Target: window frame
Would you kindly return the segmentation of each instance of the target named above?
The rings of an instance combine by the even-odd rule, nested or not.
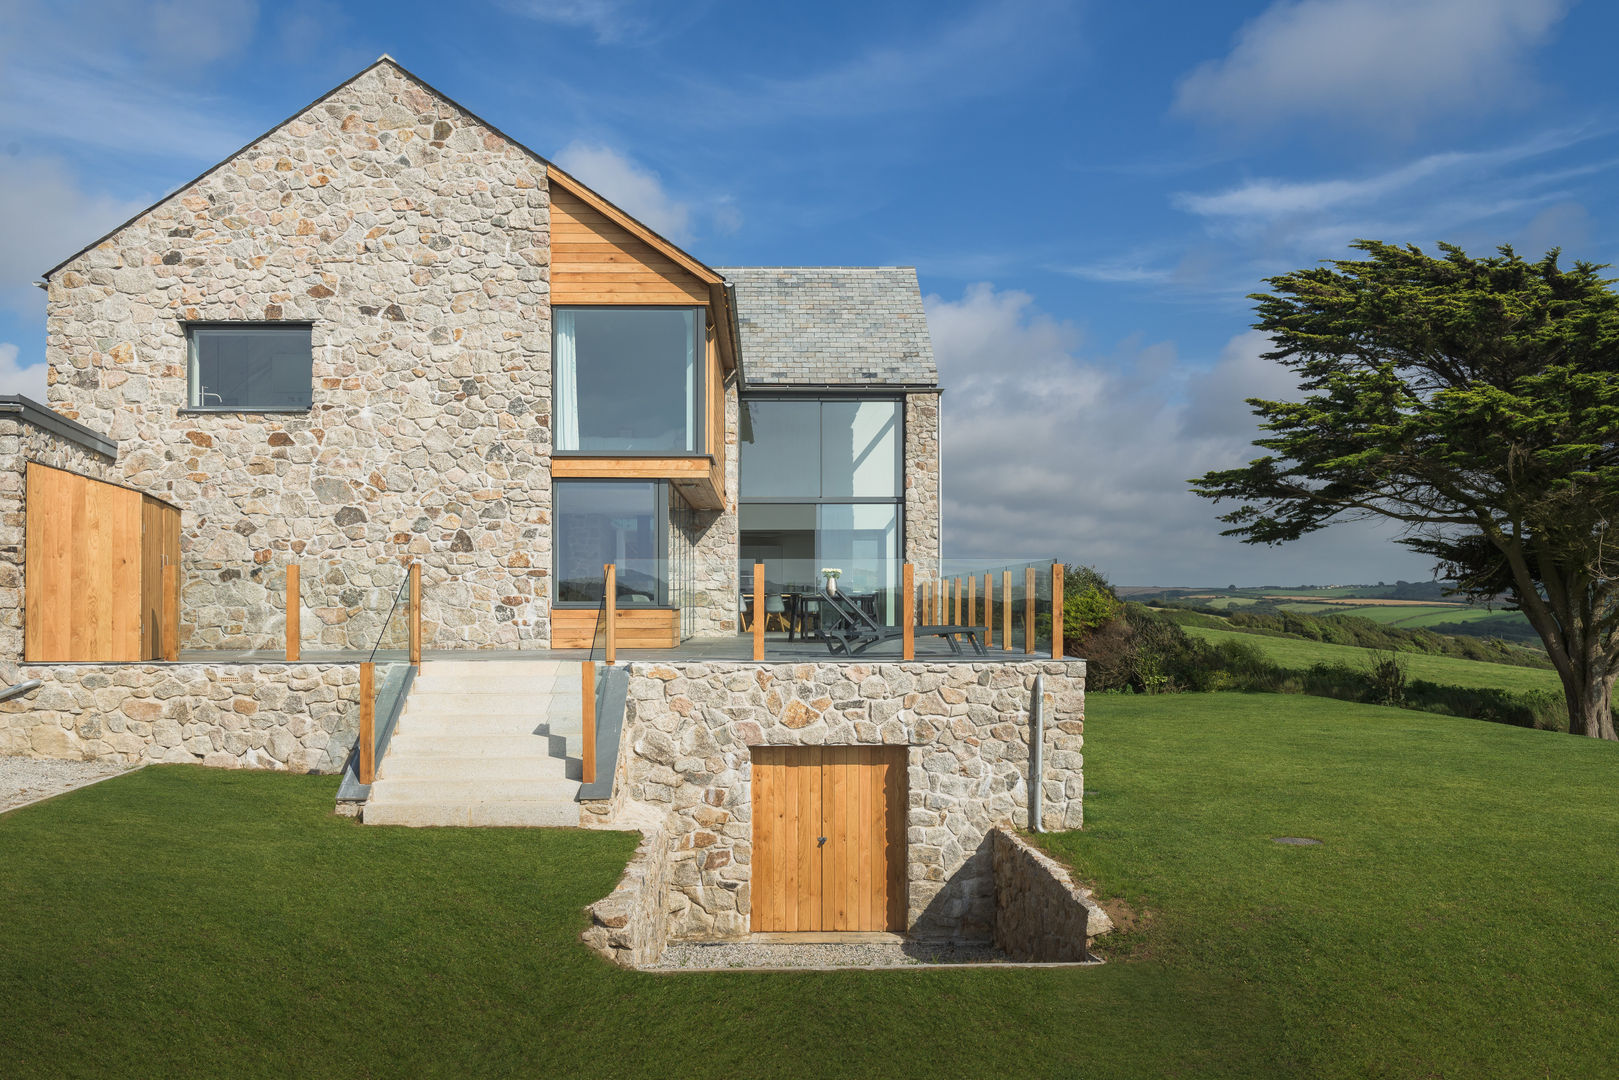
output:
[[[670,599],[672,588],[670,565],[671,557],[670,482],[664,479],[612,477],[570,477],[553,479],[551,501],[552,547],[551,570],[552,589],[551,604],[554,609],[594,609],[600,606],[601,600],[561,600],[559,595],[562,579],[560,562],[562,555],[561,528],[561,505],[557,495],[558,489],[571,484],[650,484],[653,488],[653,531],[661,550],[657,559],[663,570],[659,583],[659,594],[651,604],[619,605],[618,610],[668,610],[676,606]]]
[[[903,392],[875,392],[862,388],[841,392],[833,387],[817,387],[811,392],[786,392],[778,388],[742,394],[739,399],[737,440],[736,447],[737,461],[738,503],[818,504],[823,503],[905,503],[907,478],[906,437],[908,395]],[[842,402],[879,401],[896,405],[896,475],[895,494],[891,496],[834,496],[748,495],[743,487],[743,460],[746,452],[740,428],[750,402],[813,402],[818,406],[831,401]],[[825,490],[824,452],[819,441],[819,433],[824,432],[819,411],[817,415],[818,451],[816,457],[818,489]]]
[[[186,359],[186,384],[185,403],[178,412],[201,414],[306,415],[314,410],[314,357],[317,346],[315,340],[315,323],[310,320],[186,320],[180,323],[185,337]],[[196,330],[258,330],[262,329],[287,330],[308,330],[310,334],[310,403],[304,407],[191,404],[200,376]]]
[[[598,459],[605,458],[714,458],[708,447],[708,336],[710,309],[708,305],[697,303],[667,304],[605,304],[567,303],[551,305],[551,404],[553,457]],[[644,310],[664,311],[675,310],[694,311],[694,385],[692,450],[628,450],[586,449],[564,450],[555,448],[557,407],[557,340],[555,312],[559,310],[621,311]]]

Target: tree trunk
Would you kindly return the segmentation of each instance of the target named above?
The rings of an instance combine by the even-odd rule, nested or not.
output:
[[[1612,690],[1617,673],[1609,670],[1605,660],[1600,660],[1588,665],[1578,665],[1563,677],[1571,734],[1619,741],[1619,734],[1616,730],[1611,706]]]

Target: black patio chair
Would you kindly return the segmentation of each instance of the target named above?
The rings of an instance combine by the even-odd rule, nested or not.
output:
[[[823,590],[820,595],[823,612],[829,611],[835,614],[836,620],[823,618],[822,633],[832,654],[858,655],[874,645],[904,637],[904,627],[881,624],[857,603],[840,594]],[[955,654],[962,654],[958,638],[965,637],[977,655],[987,655],[979,636],[987,631],[984,627],[955,625],[915,626],[912,633],[917,636],[934,636],[943,638]]]

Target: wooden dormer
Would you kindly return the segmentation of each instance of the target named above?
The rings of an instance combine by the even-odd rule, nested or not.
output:
[[[615,478],[668,479],[687,502],[697,509],[716,510],[725,508],[725,381],[736,368],[737,353],[724,278],[554,166],[549,169],[551,213],[551,303],[555,306],[669,305],[701,308],[705,315],[704,400],[704,453],[665,457],[559,454],[553,458],[552,474],[557,478]]]

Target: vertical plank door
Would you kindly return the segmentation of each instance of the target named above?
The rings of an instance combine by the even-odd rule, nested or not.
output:
[[[753,826],[751,928],[758,932],[902,931],[905,918],[905,747],[880,746],[833,746],[829,747],[754,747],[752,758],[752,816]]]

